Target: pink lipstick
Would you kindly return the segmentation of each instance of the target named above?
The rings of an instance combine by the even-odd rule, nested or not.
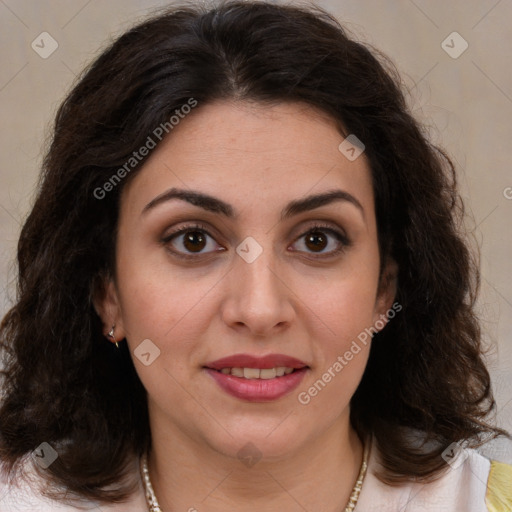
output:
[[[263,357],[246,354],[238,354],[219,359],[208,363],[204,366],[206,372],[212,377],[222,390],[237,398],[252,402],[265,402],[275,400],[290,393],[299,385],[309,368],[305,363],[295,358],[281,354],[271,354]]]

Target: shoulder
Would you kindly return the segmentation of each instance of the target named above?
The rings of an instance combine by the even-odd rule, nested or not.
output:
[[[129,502],[107,505],[87,500],[77,500],[65,502],[52,500],[42,495],[43,491],[48,487],[47,481],[36,473],[30,458],[26,458],[22,463],[22,474],[14,481],[9,481],[6,475],[0,471],[0,512],[25,512],[29,510],[33,512],[75,512],[82,511],[123,512],[139,512],[146,509],[144,493],[141,484],[136,494]]]
[[[457,509],[467,512],[508,512],[512,510],[512,466],[488,459],[473,449],[459,449],[453,456],[445,473],[434,481],[427,483],[412,482],[396,486],[385,485],[374,475],[378,465],[376,450],[372,450],[367,473],[356,509],[365,512],[394,512],[398,510],[406,510],[410,512],[452,512]]]

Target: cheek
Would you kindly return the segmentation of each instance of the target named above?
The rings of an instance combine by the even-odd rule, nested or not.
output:
[[[315,359],[318,363],[309,381],[302,386],[297,397],[299,403],[314,417],[321,414],[326,422],[335,421],[341,411],[347,407],[361,379],[368,360],[371,338],[367,330],[372,324],[374,299],[374,288],[360,279],[351,279],[344,281],[334,282],[329,289],[318,290],[317,295],[311,297],[311,307],[314,312],[318,312],[318,331],[313,335],[316,341],[314,345]]]
[[[369,350],[371,338],[365,330],[371,326],[373,308],[369,306],[372,297],[360,286],[343,286],[335,293],[324,297],[324,302],[321,314],[321,319],[329,328],[330,335],[321,339],[321,343],[317,343],[318,359],[321,363],[317,371],[324,376],[323,381],[327,382],[334,381],[329,386],[333,388],[341,389],[344,396],[353,392],[365,368]],[[323,373],[330,371],[330,375]],[[335,379],[331,376],[335,374]]]
[[[177,403],[185,398],[178,382],[186,381],[191,365],[195,364],[194,356],[201,339],[201,327],[197,321],[205,290],[186,278],[180,278],[177,273],[163,272],[152,265],[129,265],[125,263],[119,266],[120,297],[123,323],[130,352],[139,377],[150,396],[164,402],[170,398]],[[150,353],[149,361],[145,361],[139,357],[143,341],[149,339],[152,343],[146,351]],[[122,280],[121,271],[126,277]]]
[[[357,265],[352,263],[348,272],[340,273],[334,273],[320,283],[308,282],[303,283],[307,288],[305,295],[308,306],[318,316],[320,321],[327,327],[334,345],[341,347],[344,343],[356,336],[366,328],[372,325],[375,309],[376,294],[378,278],[378,270],[375,265],[367,266],[362,259]]]
[[[123,321],[128,340],[132,345],[145,338],[154,338],[156,343],[163,344],[176,332],[184,329],[185,324],[190,328],[198,306],[215,283],[214,277],[199,280],[190,271],[171,266],[161,248],[146,249],[142,244],[130,243],[130,240],[124,240],[123,250],[119,249],[117,267],[118,282]],[[123,241],[121,238],[120,248]]]
[[[320,411],[330,403],[338,405],[331,411],[334,416],[339,409],[347,405],[359,383],[367,363],[371,341],[370,328],[373,324],[378,276],[378,254],[376,248],[368,247],[366,251],[360,251],[352,258],[345,260],[344,272],[335,272],[328,278],[310,288],[307,305],[318,316],[317,331],[311,334],[316,341],[314,345],[315,359],[319,363],[303,396],[302,404],[308,403]]]

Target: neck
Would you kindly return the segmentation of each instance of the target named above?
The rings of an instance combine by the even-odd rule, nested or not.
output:
[[[363,447],[359,438],[348,422],[341,419],[302,449],[275,460],[266,456],[250,467],[236,458],[229,457],[216,451],[206,444],[200,444],[178,429],[162,430],[152,423],[152,449],[148,460],[149,472],[155,493],[163,512],[189,511],[212,512],[235,510],[242,512],[254,511],[256,503],[258,511],[265,512],[280,510],[294,511],[314,510],[320,512],[343,512],[359,473],[363,454]]]

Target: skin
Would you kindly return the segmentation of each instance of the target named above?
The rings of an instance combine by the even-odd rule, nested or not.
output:
[[[363,445],[349,423],[349,402],[361,378],[368,358],[370,342],[305,406],[297,398],[324,374],[365,328],[373,325],[392,305],[396,289],[396,266],[391,262],[383,274],[386,285],[379,286],[379,255],[370,168],[364,154],[350,162],[337,148],[344,138],[331,118],[299,103],[271,105],[224,101],[198,106],[176,126],[123,191],[120,208],[115,281],[107,282],[105,295],[97,300],[97,309],[103,320],[106,334],[114,323],[116,340],[126,338],[131,354],[144,339],[149,339],[160,349],[160,356],[148,367],[133,357],[139,377],[147,390],[153,447],[148,465],[157,498],[164,511],[268,511],[342,511],[359,472]],[[202,368],[206,362],[237,353],[291,355],[311,366],[298,389],[276,401],[251,403],[226,394]],[[181,200],[168,200],[141,214],[146,205],[171,187],[195,190],[220,198],[232,206],[239,215],[232,220]],[[280,212],[289,201],[335,189],[345,190],[360,202],[363,212],[348,201],[337,201],[280,221]],[[193,221],[201,222],[212,236],[197,246],[184,245],[184,235],[162,243],[162,238]],[[308,242],[307,233],[315,222],[325,222],[348,237],[350,244],[337,254],[321,257],[341,246],[332,232],[322,231],[325,241],[318,246]],[[247,236],[253,237],[264,251],[250,264],[234,251]],[[250,441],[263,456],[252,468],[242,463],[236,453]],[[171,249],[197,258],[191,262],[175,256]]]

